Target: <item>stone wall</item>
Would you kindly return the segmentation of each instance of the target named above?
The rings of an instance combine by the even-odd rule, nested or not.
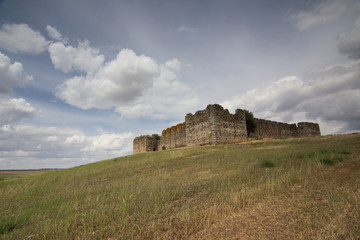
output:
[[[217,104],[206,106],[206,109],[198,111],[194,114],[188,113],[185,118],[185,122],[169,128],[162,131],[161,139],[158,142],[154,137],[147,135],[136,137],[133,142],[133,152],[136,153],[151,151],[165,150],[187,146],[197,146],[215,144],[233,143],[243,141],[247,138],[247,134],[245,113],[242,109],[237,109],[235,114],[231,114],[228,110]],[[303,122],[297,124],[290,124],[255,118],[256,127],[255,132],[250,134],[250,137],[269,138],[286,138],[293,137],[320,136],[320,130],[319,125],[315,123]]]
[[[186,145],[189,146],[204,145],[209,144],[213,144],[216,142],[214,118],[213,112],[215,107],[209,104],[205,110],[198,111],[194,114],[188,113],[185,118],[186,128]]]
[[[149,135],[141,135],[143,136],[136,137],[133,141],[133,152],[134,154],[144,152],[154,151],[158,151],[158,140],[157,140],[153,137]]]
[[[296,124],[290,124],[273,121],[255,118],[254,118],[256,125],[255,132],[250,134],[251,137],[273,138],[284,138],[293,137],[297,136],[297,128]]]
[[[298,136],[302,137],[305,136],[320,136],[321,134],[319,124],[315,123],[305,122],[299,122],[298,125]]]
[[[197,111],[194,115],[190,113],[186,115],[186,146],[192,146],[212,144],[229,143],[237,142],[241,141],[245,139],[247,134],[246,128],[245,113],[241,110],[237,110],[235,114],[230,114],[228,110],[223,108],[221,105],[216,104],[212,105],[208,105],[205,110]]]
[[[219,105],[221,108],[214,112],[215,120],[215,131],[216,139],[215,144],[229,143],[233,143],[242,141],[247,138],[246,122],[244,110],[237,109],[235,114],[230,114],[226,108],[225,110]]]
[[[254,118],[256,125],[255,132],[250,134],[251,137],[272,138],[285,138],[294,137],[317,136],[321,136],[320,132],[319,125],[315,123],[311,123],[305,122],[298,123],[298,127],[296,124],[290,124],[273,121],[255,118]]]
[[[160,138],[159,146],[159,150],[171,149],[186,146],[186,126],[185,122],[174,126],[173,126],[162,131],[161,140]]]

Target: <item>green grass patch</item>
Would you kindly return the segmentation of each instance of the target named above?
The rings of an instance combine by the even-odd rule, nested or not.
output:
[[[13,231],[18,225],[16,220],[15,220],[7,219],[9,220],[5,220],[5,221],[0,223],[0,234],[2,234]]]
[[[349,151],[333,149],[329,149],[331,150],[321,150],[319,153],[319,162],[325,165],[333,165],[338,162],[342,162],[345,159],[343,155],[349,155],[350,153]]]
[[[275,164],[270,161],[262,161],[260,166],[263,168],[271,168],[275,166]]]
[[[345,160],[346,156],[350,155],[352,153],[348,150],[342,150],[334,148],[328,148],[330,149],[326,149],[316,150],[309,153],[298,153],[297,158],[300,159],[309,159],[317,161],[324,165],[333,165],[339,162],[341,162]]]
[[[328,157],[323,157],[325,158],[320,159],[320,163],[324,164],[325,165],[334,165],[335,163],[336,162],[332,159]]]

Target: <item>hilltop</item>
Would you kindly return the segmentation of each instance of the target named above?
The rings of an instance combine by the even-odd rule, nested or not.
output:
[[[187,239],[234,239],[360,239],[360,134],[344,135],[247,142],[248,143],[182,148],[157,152],[147,152],[98,162],[78,167],[0,181],[0,238],[5,239]]]

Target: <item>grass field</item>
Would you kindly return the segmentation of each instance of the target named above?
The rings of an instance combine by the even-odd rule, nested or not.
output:
[[[74,168],[4,180],[0,180],[0,239],[201,239],[360,239],[360,134],[344,135],[280,140],[258,141],[229,145],[207,146],[138,154],[99,162]]]
[[[47,172],[54,171],[54,169],[42,169],[38,170],[0,170],[0,181],[2,180],[16,178],[30,175],[43,173]]]

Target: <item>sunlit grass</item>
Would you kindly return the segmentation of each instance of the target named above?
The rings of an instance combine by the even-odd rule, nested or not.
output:
[[[37,239],[105,239],[109,238],[132,239],[185,239],[189,236],[234,213],[268,197],[283,194],[292,186],[302,183],[328,167],[325,158],[333,161],[334,167],[359,155],[359,135],[347,135],[343,136],[280,140],[229,145],[208,146],[138,154],[99,162],[66,170],[60,170],[38,175],[0,181],[0,238],[9,239],[25,239],[29,237]],[[349,233],[358,228],[359,216],[349,215],[349,220],[355,223],[348,228]],[[272,167],[262,166],[264,162],[272,163]],[[350,205],[360,199],[349,200]],[[327,224],[325,219],[319,224]]]

